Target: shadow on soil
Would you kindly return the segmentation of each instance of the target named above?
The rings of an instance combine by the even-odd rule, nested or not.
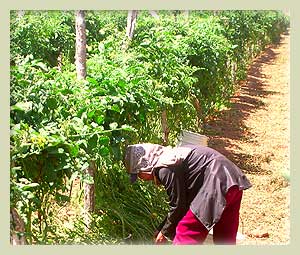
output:
[[[248,128],[244,123],[247,118],[256,111],[265,107],[264,102],[260,99],[279,92],[269,90],[265,81],[268,77],[262,73],[262,65],[273,65],[277,55],[272,49],[277,48],[283,43],[280,42],[279,44],[266,48],[262,54],[256,58],[248,70],[247,75],[247,79],[240,84],[240,91],[233,97],[230,109],[221,112],[218,118],[209,122],[205,127],[204,132],[209,138],[209,146],[217,150],[227,157],[240,167],[245,173],[260,174],[269,174],[260,167],[261,163],[267,160],[264,155],[255,155],[243,154],[237,146],[232,144],[232,140],[243,140],[246,142],[257,143],[257,140],[254,134],[250,132]]]

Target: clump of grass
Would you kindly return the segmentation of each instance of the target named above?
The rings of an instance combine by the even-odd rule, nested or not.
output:
[[[149,244],[153,243],[154,233],[166,215],[168,210],[167,196],[164,189],[151,183],[141,181],[131,184],[126,172],[121,164],[103,165],[99,167],[95,177],[95,194],[96,200],[95,207],[95,211],[89,215],[90,219],[90,225],[86,226],[83,207],[83,189],[79,179],[73,183],[72,193],[69,201],[62,204],[56,203],[54,200],[51,209],[53,219],[47,239],[47,244],[87,244],[91,245],[96,244]]]
[[[98,211],[98,218],[96,221],[99,225],[104,219],[100,217],[106,217],[108,225],[106,226],[109,236],[115,238],[118,242],[141,243],[147,243],[152,241],[154,232],[163,219],[167,212],[168,207],[166,194],[162,188],[155,186],[151,183],[140,181],[130,185],[129,179],[122,166],[115,165],[115,166],[107,168],[106,171],[99,171],[95,180],[96,184],[96,208]]]

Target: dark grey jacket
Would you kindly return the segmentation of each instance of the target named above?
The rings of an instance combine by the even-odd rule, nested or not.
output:
[[[239,168],[224,156],[218,152],[208,147],[188,145],[192,150],[183,162],[179,165],[171,167],[154,169],[154,173],[157,178],[165,188],[169,198],[170,209],[165,221],[161,230],[166,237],[173,239],[175,235],[176,227],[178,223],[190,208],[195,215],[209,231],[219,220],[226,204],[225,196],[229,188],[238,184],[240,191],[252,187],[249,181]]]

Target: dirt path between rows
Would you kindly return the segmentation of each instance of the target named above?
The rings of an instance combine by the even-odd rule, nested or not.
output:
[[[290,43],[289,33],[283,35],[279,44],[270,46],[259,56],[255,59],[248,71],[247,79],[241,83],[240,89],[232,99],[232,107],[222,112],[219,118],[209,123],[205,131],[210,139],[209,146],[216,149],[228,157],[242,169],[248,177],[253,185],[251,189],[245,191],[241,207],[239,232],[244,235],[244,239],[238,244],[253,244],[257,245],[266,244],[288,244],[290,240],[290,210],[289,203],[290,187],[287,175],[289,171],[289,111]]]

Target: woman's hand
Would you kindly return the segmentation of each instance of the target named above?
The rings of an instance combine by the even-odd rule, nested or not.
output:
[[[160,232],[159,232],[156,238],[155,243],[158,244],[162,244],[167,242],[167,238]]]

